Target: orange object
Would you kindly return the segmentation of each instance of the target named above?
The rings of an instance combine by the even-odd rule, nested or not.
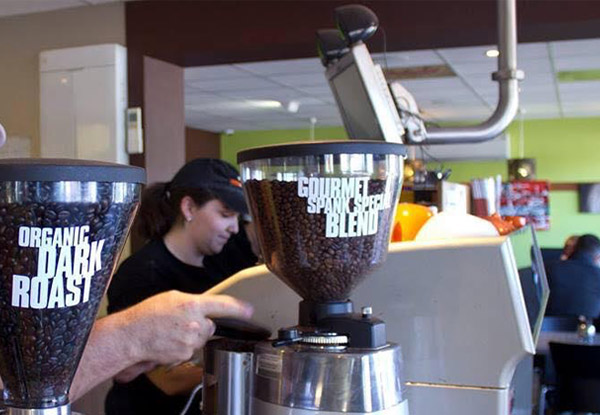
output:
[[[510,221],[513,225],[514,227],[518,229],[526,225],[527,221],[526,217],[520,216],[507,216],[506,215],[505,220]]]
[[[395,223],[395,224],[393,228],[391,240],[393,241],[391,242],[398,242],[402,241],[402,228],[400,222]]]
[[[512,220],[507,218],[503,219],[498,213],[495,213],[490,216],[485,217],[484,219],[488,220],[495,226],[498,231],[500,235],[506,235],[516,230],[517,228]]]
[[[414,240],[417,233],[429,218],[433,216],[433,212],[425,206],[411,203],[399,203],[396,212],[392,237],[392,242],[407,241]]]

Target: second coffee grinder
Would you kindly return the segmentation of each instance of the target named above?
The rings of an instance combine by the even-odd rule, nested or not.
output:
[[[298,325],[280,329],[276,339],[262,342],[235,341],[223,339],[210,342],[206,349],[206,373],[203,402],[205,414],[273,415],[348,414],[405,415],[408,411],[402,379],[402,358],[399,346],[387,342],[384,322],[374,316],[370,306],[355,314],[349,296],[358,283],[386,259],[390,232],[401,184],[405,148],[401,144],[367,141],[298,143],[249,149],[238,154],[245,192],[257,231],[264,260],[270,270],[301,296]]]

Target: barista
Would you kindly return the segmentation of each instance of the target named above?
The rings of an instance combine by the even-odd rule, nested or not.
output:
[[[215,159],[196,159],[184,165],[169,183],[156,183],[144,191],[139,218],[139,230],[149,241],[142,249],[124,262],[115,275],[108,291],[108,313],[120,311],[158,293],[175,290],[186,293],[202,293],[233,273],[256,263],[257,257],[252,250],[252,245],[244,234],[244,228],[252,236],[252,228],[248,225],[240,227],[240,215],[248,214],[238,173],[232,166],[223,161]],[[133,378],[129,372],[116,377],[106,401],[106,414],[111,415],[159,413],[164,414],[180,414],[185,405],[190,393],[202,380],[202,371],[200,367],[188,364],[172,368],[161,367]],[[198,413],[198,405],[191,405],[188,414]]]

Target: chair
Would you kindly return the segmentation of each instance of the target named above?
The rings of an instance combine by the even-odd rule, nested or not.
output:
[[[600,413],[600,344],[588,344],[582,343],[574,344],[550,342],[550,351],[558,379],[556,410],[561,411],[566,411],[590,413]]]
[[[538,408],[537,415],[544,415],[546,408],[547,398],[554,393],[557,381],[555,368],[549,354],[543,353],[537,353],[534,357],[534,368],[539,384],[535,385],[539,388],[538,400],[537,398]],[[541,331],[546,332],[569,332],[576,333],[579,321],[578,316],[568,315],[561,315],[559,316],[544,316],[542,324]]]
[[[548,264],[552,262],[560,260],[560,258],[563,252],[563,248],[541,248],[540,250],[544,264]]]

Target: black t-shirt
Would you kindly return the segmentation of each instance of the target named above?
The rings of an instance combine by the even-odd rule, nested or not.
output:
[[[576,316],[583,315],[590,318],[596,318],[600,316],[600,268],[588,259],[573,257],[567,260],[552,262],[547,268],[550,295],[545,315],[569,315]]]
[[[170,253],[162,240],[151,241],[139,251],[126,259],[115,274],[108,290],[108,312],[112,313],[122,310],[156,294],[171,290],[177,290],[189,293],[201,293],[209,289],[234,273],[255,264],[257,259],[252,252],[242,226],[240,233],[231,238],[220,254],[205,258],[203,267],[196,267],[183,263]],[[143,374],[127,384],[114,382],[107,396],[105,410],[107,415],[145,415],[150,414],[179,415],[188,399],[189,395],[175,396],[168,396],[159,389]],[[199,395],[186,414],[188,415],[199,414]]]

